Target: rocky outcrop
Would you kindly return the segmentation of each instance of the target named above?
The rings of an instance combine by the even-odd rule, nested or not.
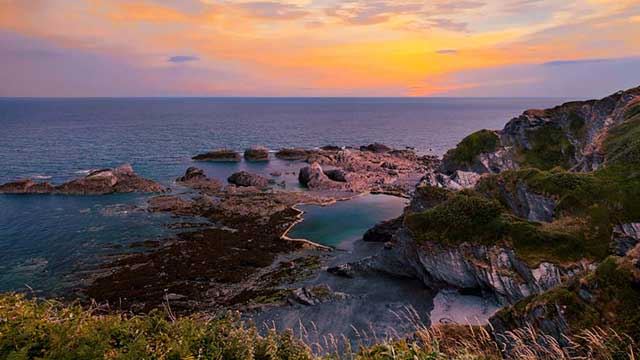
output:
[[[402,227],[403,217],[398,217],[398,218],[385,221],[377,224],[372,228],[366,231],[363,237],[363,241],[370,242],[382,242],[382,243],[391,241],[396,232]]]
[[[0,185],[0,193],[11,194],[49,194],[54,192],[55,190],[54,186],[46,182],[35,182],[30,179],[24,179]]]
[[[280,159],[285,160],[306,160],[308,156],[312,153],[308,150],[300,148],[286,148],[278,151],[275,156]]]
[[[325,173],[329,179],[330,179],[337,182],[347,182],[347,174],[344,170],[340,169],[333,169],[325,171]]]
[[[329,285],[321,284],[311,287],[303,287],[292,290],[288,302],[291,304],[301,304],[307,306],[312,306],[331,301],[343,300],[349,297],[347,294],[339,292],[334,292]]]
[[[244,158],[248,161],[259,162],[264,161],[268,161],[269,159],[269,151],[267,148],[263,147],[251,147],[253,148],[246,149],[244,153]]]
[[[214,194],[221,190],[222,186],[222,183],[216,179],[211,179],[206,176],[203,170],[195,167],[189,167],[186,171],[185,175],[177,179],[176,182],[181,185],[188,187],[195,190],[201,191],[208,194]]]
[[[198,161],[223,162],[238,162],[242,160],[240,154],[235,151],[228,149],[219,149],[213,151],[197,155],[192,158],[193,160]]]
[[[352,264],[348,264],[331,269],[332,273],[344,276],[354,276],[358,274],[370,272],[380,272],[396,276],[418,278],[428,287],[437,288],[443,286],[451,286],[462,289],[480,290],[493,295],[504,304],[512,304],[531,295],[538,294],[557,286],[567,279],[584,272],[589,269],[590,263],[578,263],[563,267],[545,262],[532,269],[517,257],[511,248],[500,246],[487,246],[464,243],[460,246],[452,247],[431,242],[417,244],[406,230],[400,229],[393,237],[393,247],[382,251],[378,254]]]
[[[100,195],[116,193],[145,192],[143,193],[165,192],[166,188],[155,182],[141,177],[135,174],[131,166],[127,164],[113,169],[105,169],[92,172],[82,178],[77,179],[55,186],[48,183],[37,183],[30,180],[23,180],[0,185],[0,193],[13,194],[48,194],[71,195]]]
[[[309,166],[302,168],[299,172],[298,179],[301,185],[305,186],[310,189],[315,190],[334,190],[345,189],[345,184],[330,179],[324,172],[320,164],[314,162]]]
[[[626,256],[640,241],[640,223],[629,223],[627,224],[622,224],[614,226],[612,237],[612,253],[619,256]]]
[[[488,131],[484,130],[471,135],[450,152],[459,161],[452,161],[452,156],[445,157],[441,171],[450,175],[458,170],[482,173],[497,173],[526,166],[533,166],[543,169],[558,166],[577,171],[590,171],[600,168],[604,161],[603,143],[609,129],[623,122],[625,112],[630,104],[640,98],[640,87],[618,92],[600,100],[570,102],[550,109],[540,110],[528,110],[508,122],[502,130],[497,132],[500,141],[494,146],[478,146],[479,143],[486,145],[488,141],[477,141],[487,138]]]
[[[269,180],[261,175],[253,174],[245,171],[241,171],[231,175],[228,179],[228,182],[237,186],[243,187],[247,187],[266,188],[269,186]]]
[[[388,152],[392,150],[392,148],[380,143],[375,143],[360,147],[360,151],[367,151],[377,153],[384,153]]]

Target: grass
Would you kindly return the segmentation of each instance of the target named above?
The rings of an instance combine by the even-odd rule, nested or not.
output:
[[[448,152],[445,156],[445,158],[456,166],[465,167],[472,166],[476,158],[479,154],[492,152],[496,150],[499,144],[499,137],[494,131],[486,130],[480,130],[466,137],[453,149]]]
[[[99,315],[96,309],[85,309],[79,306],[65,306],[57,302],[27,300],[22,295],[0,295],[0,359],[230,359],[312,359],[308,347],[293,338],[291,333],[278,334],[272,330],[265,336],[261,336],[255,328],[244,324],[234,316],[221,318],[193,317],[174,318],[169,310],[165,313],[156,311],[146,316],[129,316],[122,314]]]
[[[609,328],[611,334],[624,334],[628,345],[636,346],[640,341],[640,293],[640,289],[637,284],[640,279],[640,271],[633,266],[628,258],[609,257],[600,264],[595,272],[561,287],[542,294],[525,299],[512,307],[501,310],[496,316],[506,323],[517,328],[522,326],[523,319],[528,319],[527,314],[534,314],[544,321],[565,321],[569,328],[568,334],[579,334],[582,329],[594,328],[596,326]],[[615,358],[626,359],[623,354]],[[619,349],[624,353],[626,349]],[[608,339],[602,339],[605,343]]]
[[[450,198],[437,206],[422,212],[407,215],[405,221],[417,242],[430,241],[455,246],[465,243],[488,245],[507,245],[512,247],[517,255],[532,266],[537,266],[541,261],[572,262],[585,258],[597,258],[606,256],[609,243],[592,242],[586,237],[582,223],[573,226],[555,227],[520,219],[512,215],[496,200],[471,191],[451,193]]]
[[[274,360],[278,359],[375,360],[446,360],[552,359],[613,359],[612,354],[625,354],[629,360],[638,352],[628,336],[595,328],[579,332],[570,341],[574,346],[562,349],[554,339],[529,328],[516,329],[506,334],[512,346],[508,356],[502,353],[502,346],[494,339],[490,328],[464,325],[439,325],[431,327],[423,325],[412,316],[399,317],[399,321],[409,321],[415,328],[414,336],[406,338],[383,338],[370,345],[361,344],[354,346],[344,337],[330,335],[324,346],[317,344],[305,344],[304,338],[295,338],[292,332],[278,333],[271,329],[261,336],[256,327],[241,322],[236,315],[217,318],[201,315],[175,318],[168,307],[165,312],[157,311],[145,316],[129,316],[122,314],[101,314],[97,308],[84,308],[52,301],[30,300],[21,295],[3,293],[0,297],[0,359],[191,359],[248,360],[255,359]]]
[[[575,155],[575,148],[571,143],[560,126],[552,123],[549,123],[528,131],[527,136],[530,144],[530,148],[523,148],[519,149],[520,164],[524,167],[532,167],[544,170],[548,170],[558,166],[562,168],[567,169],[573,165],[572,162]]]

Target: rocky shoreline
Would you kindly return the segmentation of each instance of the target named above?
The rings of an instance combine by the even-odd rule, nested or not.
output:
[[[640,201],[639,184],[640,87],[597,100],[567,103],[547,110],[529,110],[508,122],[501,131],[483,130],[470,135],[441,160],[406,149],[399,150],[375,143],[358,148],[280,149],[274,157],[301,164],[297,176],[303,191],[289,191],[278,185],[277,176],[241,171],[231,175],[225,183],[208,177],[204,170],[192,166],[175,182],[186,191],[150,197],[146,211],[169,213],[186,225],[196,219],[205,220],[196,227],[184,226],[183,231],[144,252],[123,254],[95,271],[83,292],[86,298],[117,305],[118,309],[145,313],[170,301],[173,309],[181,313],[232,309],[253,310],[292,306],[318,306],[349,301],[351,295],[333,289],[325,283],[301,285],[305,279],[320,274],[347,282],[379,276],[415,281],[430,289],[447,289],[495,300],[497,307],[484,306],[483,319],[492,323],[496,339],[528,324],[564,344],[584,325],[607,326],[636,337],[640,274]],[[371,254],[339,263],[330,262],[326,247],[287,237],[288,231],[302,218],[296,204],[328,205],[364,194],[378,193],[412,199],[400,217],[383,222],[363,235]],[[137,176],[129,166],[97,172],[58,186],[26,180],[0,185],[0,194],[105,194],[121,192],[167,192],[161,185]],[[195,161],[242,161],[239,153],[223,149],[195,156]],[[246,161],[270,161],[270,150],[256,146],[243,153]],[[443,318],[451,313],[439,298],[437,311]],[[619,291],[629,296],[623,300],[612,298],[609,293]],[[500,308],[495,315],[485,313]]]
[[[368,193],[385,193],[408,198],[425,170],[438,162],[435,158],[417,156],[413,151],[354,149],[328,148],[304,150],[304,157],[293,160],[303,164],[298,176],[304,191],[282,190],[276,180],[279,174],[271,174],[272,178],[244,171],[232,174],[224,185],[220,180],[208,177],[202,169],[191,167],[174,182],[182,191],[153,196],[148,199],[146,211],[168,213],[180,220],[175,237],[160,241],[140,252],[126,252],[85,275],[81,295],[85,298],[116,305],[120,309],[138,312],[146,312],[159,306],[169,299],[175,312],[186,313],[224,309],[251,309],[290,303],[319,303],[327,300],[313,300],[314,289],[289,288],[292,284],[319,271],[320,264],[331,249],[306,240],[289,238],[286,233],[303,218],[295,205],[304,204],[328,205]],[[318,284],[324,299],[336,299],[341,296],[328,294],[323,284]],[[109,193],[85,191],[76,193],[90,194]],[[313,177],[314,181],[304,180],[307,175]],[[292,153],[285,149],[279,153]]]

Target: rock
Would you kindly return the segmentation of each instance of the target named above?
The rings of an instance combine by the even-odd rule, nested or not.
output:
[[[203,170],[195,167],[189,167],[186,171],[184,176],[181,177],[176,180],[179,182],[187,182],[205,180],[208,179]]]
[[[612,237],[612,252],[616,255],[620,256],[624,256],[632,250],[640,241],[640,223],[629,223],[627,224],[616,225],[613,230]]]
[[[232,150],[228,149],[219,149],[213,151],[202,154],[197,155],[192,158],[193,160],[200,161],[223,162],[237,162],[241,161],[241,156],[236,152]]]
[[[268,161],[269,159],[269,151],[267,148],[263,147],[251,147],[253,148],[246,149],[244,153],[244,158],[248,161],[252,161],[256,162],[261,161]]]
[[[24,180],[8,183],[0,186],[0,193],[21,194],[50,194],[73,195],[99,195],[115,193],[144,192],[150,193],[167,191],[164,187],[157,183],[143,178],[135,174],[130,165],[124,165],[117,168],[94,171],[83,178],[76,179],[56,186],[46,183],[37,183],[30,180]]]
[[[337,182],[330,179],[324,172],[321,166],[316,161],[309,166],[305,167],[300,170],[298,178],[300,183],[310,189],[320,190],[337,189],[341,189],[344,183]]]
[[[280,159],[285,160],[305,160],[310,155],[310,151],[304,149],[298,148],[286,148],[278,151],[275,156]]]
[[[55,188],[50,184],[46,182],[35,182],[30,179],[24,179],[0,185],[0,193],[9,194],[49,194],[54,192]]]
[[[329,170],[325,171],[325,173],[329,179],[330,179],[337,182],[347,182],[346,172],[344,170],[340,169],[332,169],[334,170]]]
[[[55,194],[80,195],[97,195],[115,193],[144,192],[149,193],[167,191],[164,187],[157,183],[140,177],[134,173],[131,165],[124,165],[114,169],[109,169],[99,170],[91,173],[84,178],[78,179],[68,182],[56,187]]]
[[[531,295],[536,295],[562,284],[565,280],[587,272],[592,268],[592,264],[585,262],[572,263],[562,266],[544,262],[535,268],[531,268],[524,262],[518,258],[513,250],[507,247],[497,245],[493,246],[478,245],[466,243],[453,247],[433,242],[416,243],[406,229],[402,228],[393,236],[394,247],[374,256],[333,268],[332,273],[349,277],[362,273],[380,272],[399,277],[411,277],[419,279],[428,287],[450,286],[461,289],[477,289],[493,294],[501,304],[512,304]]]
[[[242,187],[248,187],[265,188],[269,186],[269,180],[262,176],[243,171],[232,174],[228,179],[228,183],[236,185]]]
[[[360,151],[368,151],[376,153],[384,153],[388,152],[392,150],[393,149],[383,144],[377,142],[375,143],[360,147]]]
[[[188,201],[177,196],[171,195],[163,195],[154,197],[148,200],[148,210],[152,212],[168,212],[179,213],[183,212],[188,209],[192,206],[192,202]]]
[[[334,152],[341,151],[342,149],[341,147],[333,145],[326,145],[321,147],[321,150],[326,151]]]
[[[399,230],[402,225],[403,221],[403,217],[398,217],[398,218],[382,222],[377,224],[372,228],[366,231],[363,237],[363,241],[370,242],[382,242],[382,243],[391,241],[393,236],[395,232]]]
[[[347,278],[354,278],[356,273],[352,266],[349,264],[342,264],[337,266],[328,268],[327,272],[333,275],[334,275]]]
[[[329,285],[321,284],[316,286],[299,288],[293,290],[289,299],[289,303],[297,303],[308,306],[312,306],[330,301],[347,299],[348,295],[343,293],[333,291]]]
[[[273,171],[275,172],[271,172],[270,175],[274,177],[278,177],[282,176],[282,172],[278,171]]]
[[[186,171],[185,175],[177,179],[177,183],[193,189],[201,191],[208,194],[214,194],[220,191],[222,187],[222,183],[216,179],[211,179],[206,176],[203,170],[195,167],[189,167]]]

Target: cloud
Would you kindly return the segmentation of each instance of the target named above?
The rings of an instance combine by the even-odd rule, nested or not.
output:
[[[424,2],[417,2],[411,1],[407,2],[403,1],[373,0],[375,1],[345,1],[336,6],[326,10],[327,15],[336,17],[349,24],[362,25],[366,25],[375,24],[387,21],[390,17],[399,15],[414,14],[424,9]]]
[[[598,63],[616,61],[620,61],[620,59],[586,59],[582,60],[562,60],[550,61],[543,64],[545,66],[562,66],[583,65],[595,64]]]
[[[523,64],[464,71],[454,74],[442,81],[453,90],[441,93],[441,95],[464,96],[548,97],[593,98],[598,98],[622,89],[631,88],[640,85],[640,57],[630,57],[626,58],[567,60],[563,60],[531,65]]]
[[[183,55],[175,55],[177,56],[173,56],[169,57],[168,62],[177,63],[181,63],[197,61],[199,60],[199,58],[195,56]]]
[[[436,51],[437,54],[446,55],[453,55],[458,53],[458,50],[454,49],[441,49]]]
[[[440,13],[450,13],[468,10],[477,9],[485,6],[486,4],[485,2],[466,0],[462,0],[454,2],[448,1],[436,4],[435,9]]]
[[[237,4],[236,6],[241,9],[256,17],[283,20],[290,20],[302,18],[309,14],[309,12],[303,8],[297,5],[272,1],[257,1],[253,2],[248,2]]]

